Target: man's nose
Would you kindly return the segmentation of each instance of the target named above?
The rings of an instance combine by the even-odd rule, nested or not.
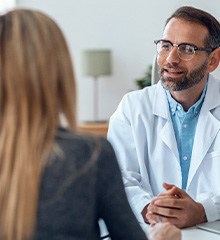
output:
[[[168,61],[166,62],[173,63],[178,63],[182,60],[179,58],[178,51],[178,46],[177,44],[173,44],[173,46],[168,55],[166,59]]]

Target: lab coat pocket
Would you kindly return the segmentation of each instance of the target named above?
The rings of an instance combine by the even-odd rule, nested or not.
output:
[[[217,189],[219,188],[220,178],[219,170],[220,168],[220,151],[213,151],[207,153],[197,173],[197,176],[200,183],[198,183],[198,187],[204,191],[208,191],[211,189]],[[199,185],[201,184],[202,186]]]
[[[218,184],[220,181],[220,176],[219,172],[220,166],[220,151],[212,151],[214,152],[210,152],[206,155],[202,165],[203,173],[206,177],[206,178],[210,180],[210,184],[213,180],[213,177],[214,175],[217,180],[218,178]]]
[[[208,152],[205,157],[206,160],[210,159],[214,159],[219,158],[220,161],[220,151],[214,151],[212,152]]]

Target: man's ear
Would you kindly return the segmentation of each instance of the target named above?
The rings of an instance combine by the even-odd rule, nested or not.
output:
[[[208,72],[212,72],[218,67],[220,60],[220,48],[215,49],[211,54],[210,53],[209,59],[210,57],[207,69]]]

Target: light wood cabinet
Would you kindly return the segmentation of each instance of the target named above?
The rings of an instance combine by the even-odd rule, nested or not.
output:
[[[95,135],[102,136],[106,137],[107,136],[108,126],[108,122],[87,122],[83,123],[79,123],[78,126],[78,131],[84,133],[94,134]]]

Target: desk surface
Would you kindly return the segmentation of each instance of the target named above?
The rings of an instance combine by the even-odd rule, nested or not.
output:
[[[182,240],[220,240],[220,234],[217,234],[200,229],[199,229],[195,227],[193,227],[191,228],[182,229],[181,231],[182,235]],[[100,235],[104,236],[108,235],[108,232],[104,222],[102,221],[104,220],[100,220],[99,222],[100,226],[101,233],[103,233]],[[146,224],[142,225],[141,223],[141,225],[143,229],[146,233],[149,231],[150,231],[150,226]],[[104,239],[107,240],[111,240],[108,237]]]
[[[189,228],[183,229],[181,230],[182,236],[182,240],[220,240],[220,234],[218,234],[210,232],[200,229],[199,229],[195,227],[191,227],[193,228]],[[142,227],[145,232],[148,232],[150,229],[149,225],[145,224],[145,226],[144,226],[141,224]]]
[[[191,228],[184,229],[180,232],[182,232],[182,240],[198,240],[196,239],[201,240],[220,240],[220,234],[218,234],[214,233],[199,229],[195,227]]]

